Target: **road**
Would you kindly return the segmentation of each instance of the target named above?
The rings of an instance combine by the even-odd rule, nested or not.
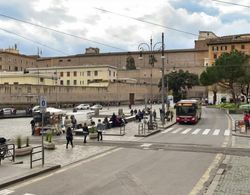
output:
[[[60,170],[10,187],[11,194],[31,194],[36,195],[59,194],[79,194],[95,195],[100,194],[105,195],[120,194],[118,195],[137,194],[150,195],[155,194],[164,195],[168,194],[172,195],[185,195],[191,192],[195,193],[203,184],[201,178],[205,179],[209,176],[207,171],[214,159],[218,157],[215,153],[203,153],[195,151],[195,147],[189,152],[170,150],[165,150],[161,147],[155,147],[157,144],[161,146],[171,144],[182,145],[184,150],[185,146],[208,147],[217,147],[223,145],[230,136],[228,134],[228,120],[224,112],[219,110],[203,108],[203,114],[202,119],[197,125],[176,125],[151,137],[146,138],[129,147],[121,144],[113,150],[91,159],[84,161],[65,167]]]

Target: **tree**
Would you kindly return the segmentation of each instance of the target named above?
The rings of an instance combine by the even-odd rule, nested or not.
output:
[[[234,103],[236,103],[236,92],[237,88],[236,86],[239,82],[240,84],[240,79],[247,81],[245,80],[247,79],[243,79],[246,75],[246,65],[248,57],[248,56],[243,53],[236,50],[234,50],[229,53],[223,53],[215,62],[213,66],[213,68],[208,67],[201,75],[201,79],[200,80],[203,85],[209,85],[216,84],[223,88],[230,90],[233,100]]]
[[[216,67],[214,66],[209,66],[211,67],[207,67],[206,70],[201,73],[200,78],[200,83],[205,86],[211,86],[211,88],[213,92],[213,104],[215,104],[217,100],[217,85],[213,83],[217,83],[219,80],[218,75],[216,69]]]
[[[191,73],[190,73],[187,71],[179,70],[179,72],[173,72],[166,75],[164,75],[164,83],[166,87],[168,84],[168,89],[171,90],[172,90],[174,99],[175,103],[176,102],[182,99],[185,99],[187,94],[187,90],[192,88],[193,86],[198,85],[199,85],[198,75]],[[161,80],[158,86],[161,90]]]
[[[134,58],[132,56],[128,56],[126,62],[126,69],[129,70],[135,70],[136,69],[135,62]]]

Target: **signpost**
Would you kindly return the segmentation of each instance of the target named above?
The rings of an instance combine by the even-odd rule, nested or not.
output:
[[[40,96],[40,111],[42,114],[42,166],[44,166],[44,114],[46,113],[47,103],[46,98],[42,96]]]

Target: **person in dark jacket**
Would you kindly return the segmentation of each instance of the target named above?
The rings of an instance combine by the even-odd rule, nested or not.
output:
[[[83,128],[82,126],[84,139],[83,143],[87,143],[86,140],[87,137],[89,133],[88,125],[87,127],[86,123],[85,122]]]
[[[68,144],[70,143],[73,149],[73,135],[71,127],[68,127],[66,131],[66,141],[67,139],[66,149],[68,149]]]

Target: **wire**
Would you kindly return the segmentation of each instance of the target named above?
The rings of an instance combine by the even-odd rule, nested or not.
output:
[[[29,41],[42,46],[48,48],[48,49],[56,51],[56,52],[61,53],[65,55],[70,55],[58,49],[56,49],[44,44],[33,40],[18,34],[4,29],[2,28],[0,28],[0,30],[1,30],[7,33],[17,36]]]
[[[91,40],[86,38],[75,35],[62,31],[61,31],[51,28],[37,24],[33,23],[23,20],[10,16],[0,13],[0,17],[1,16],[5,18],[6,18],[20,22],[34,26],[48,30],[58,33],[72,37],[87,41],[101,45],[103,45],[103,46],[119,50],[123,51],[127,51],[126,50],[116,47],[103,43],[96,41]]]
[[[199,36],[200,35],[190,32],[189,32],[182,30],[170,27],[160,24],[144,20],[129,16],[121,14],[114,12],[104,9],[96,7],[94,7],[94,9],[104,12],[105,12],[116,15],[127,18],[131,18],[130,19],[145,23],[150,24],[156,26],[157,26],[171,30],[176,31],[178,32],[187,34],[195,36]]]
[[[244,7],[246,8],[250,8],[250,6],[246,5],[244,5],[236,3],[229,2],[225,1],[217,0],[210,0],[212,1],[225,4],[234,5]]]

